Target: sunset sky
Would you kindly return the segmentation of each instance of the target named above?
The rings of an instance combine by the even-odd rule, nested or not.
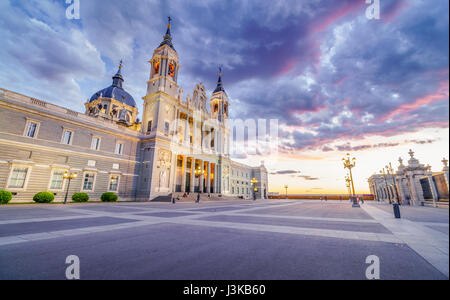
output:
[[[67,20],[65,0],[2,0],[0,4],[0,35],[2,39],[0,50],[0,87],[83,112],[83,105],[92,94],[109,85],[120,60],[124,61],[124,87],[137,101],[141,113],[150,68],[148,61],[164,35],[169,14],[173,19],[172,32],[174,46],[180,56],[181,68],[178,81],[186,96],[201,81],[212,94],[217,78],[217,66],[222,64],[224,85],[231,102],[231,118],[279,119],[280,141],[278,155],[240,157],[239,161],[257,165],[263,160],[270,173],[270,192],[284,192],[284,185],[289,184],[289,193],[345,193],[345,171],[340,160],[348,151],[358,159],[354,171],[357,193],[368,193],[367,179],[390,162],[397,168],[399,156],[407,162],[411,148],[421,163],[431,165],[434,171],[442,171],[441,159],[449,157],[449,4],[447,0],[381,0],[381,20],[368,20],[365,0],[271,0],[170,1],[144,0],[81,0],[80,20]]]

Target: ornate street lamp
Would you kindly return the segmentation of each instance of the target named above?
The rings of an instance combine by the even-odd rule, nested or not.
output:
[[[68,180],[68,183],[65,197],[64,204],[68,204],[67,203],[68,194],[70,185],[72,179],[76,179],[78,176],[78,174],[76,173],[71,173],[67,171],[65,171],[63,175],[63,178]]]
[[[351,191],[351,180],[349,176],[350,175],[346,175],[345,179],[346,183],[346,186],[348,190],[348,191],[350,198],[352,194]]]
[[[349,169],[351,185],[352,187],[352,191],[354,197],[356,193],[355,192],[354,183],[352,174],[352,170],[356,165],[356,158],[350,158],[350,154],[348,152],[347,157],[348,158],[343,158],[342,160],[344,164],[344,168]]]
[[[197,167],[194,171],[194,175],[195,173],[196,178],[199,178],[199,192],[203,192],[204,191],[200,191],[201,184],[200,181],[201,180],[200,176],[201,176],[203,172],[200,165],[199,164],[198,169]]]
[[[345,156],[342,160],[344,165],[344,168],[349,170],[351,187],[352,187],[353,203],[353,207],[359,207],[359,205],[357,202],[352,173],[352,169],[356,166],[356,158],[351,158],[349,153],[348,152],[346,159]]]
[[[253,191],[254,201],[256,201],[256,192],[258,191],[258,187],[257,189],[256,185],[259,181],[255,178],[252,178],[251,183],[253,187]]]

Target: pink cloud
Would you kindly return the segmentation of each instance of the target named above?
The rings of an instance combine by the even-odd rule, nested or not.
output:
[[[292,71],[295,67],[297,63],[296,59],[290,59],[285,63],[283,67],[276,75],[277,76],[281,76],[286,74]]]
[[[360,8],[364,3],[364,1],[353,1],[345,4],[341,9],[333,10],[328,14],[321,18],[311,26],[310,33],[313,34],[318,33],[326,30],[333,24],[341,18],[354,11]]]
[[[444,81],[440,83],[440,86],[436,93],[427,95],[424,97],[417,99],[412,103],[403,104],[383,118],[379,119],[379,123],[385,121],[399,115],[405,115],[412,111],[416,110],[421,107],[435,102],[449,99],[449,81]]]
[[[407,2],[408,1],[400,0],[399,0],[395,2],[395,3],[390,9],[390,10],[386,12],[382,12],[381,18],[384,23],[388,23],[392,21],[406,9],[409,5]]]

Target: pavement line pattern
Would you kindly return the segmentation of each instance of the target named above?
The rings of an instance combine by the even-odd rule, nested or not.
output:
[[[3,221],[6,224],[18,224],[13,221],[36,222],[40,222],[54,220],[68,220],[101,217],[111,217],[131,220],[130,223],[111,225],[96,226],[84,228],[46,232],[42,233],[0,237],[0,246],[5,245],[56,238],[63,236],[71,236],[78,235],[151,225],[165,223],[199,226],[227,228],[232,229],[279,233],[347,239],[385,242],[394,243],[403,243],[403,241],[390,234],[386,234],[366,232],[359,232],[340,230],[309,228],[294,226],[284,226],[230,222],[224,222],[197,220],[199,218],[223,215],[240,215],[244,216],[248,215],[261,217],[261,215],[246,214],[246,213],[263,208],[273,208],[299,204],[299,202],[285,202],[280,204],[277,201],[275,205],[258,204],[249,206],[249,204],[235,204],[224,206],[205,206],[188,209],[179,210],[159,208],[147,208],[134,212],[115,212],[68,207],[53,207],[52,209],[68,212],[76,212],[83,215],[75,216],[43,219],[43,218],[23,220]],[[290,218],[296,219],[330,221],[345,222],[352,222],[373,223],[377,221],[371,220],[332,218],[325,218],[303,217],[291,216]],[[185,212],[193,215],[182,216],[170,218],[139,215],[143,213],[180,213]],[[219,208],[228,208],[235,207],[237,208],[221,212]],[[204,211],[209,210],[219,209],[219,211]],[[275,217],[274,214],[268,217]]]
[[[338,218],[334,218],[316,217],[294,216],[279,215],[265,214],[252,214],[242,213],[238,212],[224,212],[220,215],[231,216],[244,216],[249,217],[272,218],[286,219],[299,220],[309,220],[314,221],[335,222],[339,222],[360,223],[364,223],[377,224],[379,223],[375,220],[365,219],[360,219]]]
[[[365,204],[360,206],[370,215],[381,224],[391,231],[395,237],[405,243],[417,253],[446,276],[449,277],[449,236],[440,232],[429,228],[422,224],[404,219],[395,219],[393,215],[386,212],[370,204]]]

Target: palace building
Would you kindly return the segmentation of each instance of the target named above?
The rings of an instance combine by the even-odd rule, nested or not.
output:
[[[448,161],[444,158],[442,161],[444,168],[438,172],[432,172],[431,167],[420,163],[418,159],[414,157],[414,153],[411,149],[409,152],[410,158],[405,166],[403,158],[399,158],[399,165],[396,171],[391,166],[387,166],[378,174],[372,175],[368,180],[370,189],[376,200],[392,203],[398,203],[403,205],[424,206],[441,206],[448,207],[449,199],[449,172]]]
[[[197,84],[192,94],[183,99],[183,89],[177,84],[180,67],[179,57],[172,40],[170,23],[162,43],[156,48],[150,61],[150,73],[142,113],[142,121],[138,119],[139,113],[135,100],[125,89],[122,62],[113,78],[111,85],[95,93],[85,104],[85,114],[4,89],[0,89],[0,188],[14,193],[13,202],[30,201],[37,192],[50,191],[56,195],[55,201],[63,200],[67,189],[70,195],[79,192],[88,193],[91,200],[97,200],[105,192],[116,192],[122,201],[165,201],[176,193],[204,193],[223,197],[268,198],[268,175],[263,163],[259,166],[252,167],[235,162],[230,158],[229,100],[220,73],[217,85],[208,101],[207,92],[203,84]],[[64,173],[75,173],[79,175],[69,184],[63,177]]]

